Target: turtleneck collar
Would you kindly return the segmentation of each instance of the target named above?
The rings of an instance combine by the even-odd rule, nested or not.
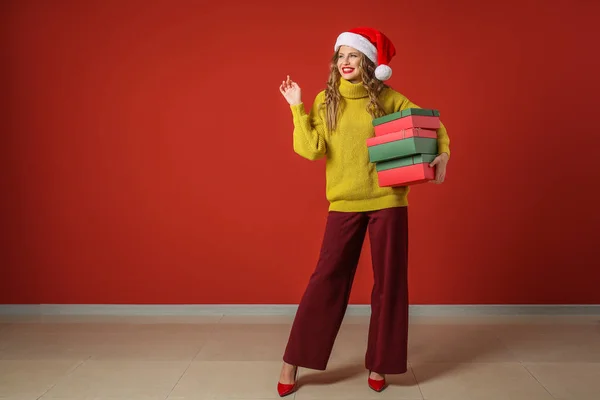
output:
[[[368,94],[361,82],[356,84],[352,83],[346,79],[340,78],[339,90],[342,97],[353,99],[363,98],[368,97]]]

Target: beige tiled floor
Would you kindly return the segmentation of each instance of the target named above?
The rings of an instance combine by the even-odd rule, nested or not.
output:
[[[281,359],[292,317],[213,316],[207,317],[0,317],[0,399],[27,400],[41,399],[70,400],[126,400],[278,399],[275,388],[281,365]],[[503,317],[457,318],[411,317],[409,345],[409,371],[404,375],[388,376],[390,386],[380,394],[368,389],[363,364],[368,318],[354,316],[346,319],[338,336],[327,371],[300,369],[298,391],[288,398],[302,400],[348,399],[465,400],[596,400],[600,399],[600,317]]]

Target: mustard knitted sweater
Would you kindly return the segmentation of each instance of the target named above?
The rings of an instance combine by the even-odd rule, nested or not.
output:
[[[326,157],[326,197],[330,204],[329,211],[361,212],[408,205],[407,197],[410,187],[379,187],[375,165],[369,161],[366,140],[374,136],[372,118],[366,109],[369,102],[367,91],[360,83],[354,84],[341,77],[339,88],[342,99],[336,131],[331,132],[327,129],[325,109],[319,110],[320,104],[324,102],[325,91],[321,91],[317,96],[308,115],[303,104],[291,105],[294,126],[293,135],[293,148],[297,154],[309,160],[317,160]],[[385,88],[380,95],[381,102],[387,114],[410,108],[420,108],[404,96],[390,88]],[[437,131],[439,153],[445,152],[450,155],[448,135],[443,124]]]

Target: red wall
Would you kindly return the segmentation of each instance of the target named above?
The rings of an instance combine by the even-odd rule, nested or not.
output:
[[[323,87],[336,34],[355,25],[373,25],[387,33],[399,50],[390,84],[422,107],[438,108],[449,131],[453,153],[446,184],[415,186],[410,195],[410,294],[412,303],[599,303],[598,196],[594,191],[600,177],[597,155],[600,144],[597,120],[599,105],[597,1],[503,1],[484,5],[480,0],[411,2],[349,0],[342,2],[304,1],[285,11],[285,1],[176,1],[15,1],[2,1],[1,126],[0,172],[2,221],[0,303],[297,303],[316,262],[325,223],[324,162],[307,162],[293,153],[291,112],[277,88],[288,73],[301,84],[307,104]],[[368,303],[372,280],[367,241],[350,302]]]

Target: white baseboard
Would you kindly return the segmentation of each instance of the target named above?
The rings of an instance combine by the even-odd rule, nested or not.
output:
[[[223,316],[251,315],[255,316],[294,315],[297,309],[297,305],[163,305],[119,305],[87,304],[56,304],[18,305],[0,304],[0,315],[94,315],[127,316]],[[410,316],[496,316],[529,315],[600,316],[600,304],[582,305],[526,305],[410,305]],[[370,305],[349,305],[346,315],[364,316],[370,314]]]

